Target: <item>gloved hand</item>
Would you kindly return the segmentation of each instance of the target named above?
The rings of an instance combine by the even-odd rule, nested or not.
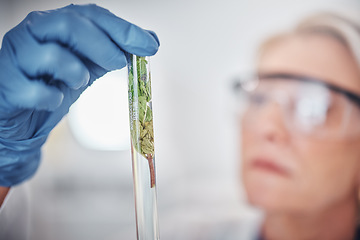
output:
[[[107,10],[94,5],[70,5],[63,8],[44,12],[32,12],[17,26],[11,30],[5,35],[0,53],[0,186],[10,186],[20,183],[33,175],[38,167],[40,159],[40,151],[50,132],[68,111],[70,106],[93,81],[111,70],[119,69],[127,65],[124,51],[141,56],[147,56],[154,55],[158,50],[159,42],[155,33],[144,30],[124,20],[117,17]]]

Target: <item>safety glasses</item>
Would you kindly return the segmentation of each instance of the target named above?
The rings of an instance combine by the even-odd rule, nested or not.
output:
[[[325,82],[319,79],[298,75],[282,73],[274,74],[259,74],[255,77],[240,80],[238,86],[245,97],[243,101],[243,124],[249,128],[256,128],[267,118],[269,113],[279,112],[284,124],[291,133],[303,135],[310,137],[334,139],[345,138],[350,138],[356,136],[360,136],[360,96],[337,86]]]

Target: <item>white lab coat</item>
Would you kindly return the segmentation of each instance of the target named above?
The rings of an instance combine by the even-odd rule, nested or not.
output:
[[[6,197],[5,200],[0,209],[0,240],[25,240],[29,239],[29,234],[30,226],[29,228],[30,220],[30,213],[28,188],[26,183],[11,188]]]

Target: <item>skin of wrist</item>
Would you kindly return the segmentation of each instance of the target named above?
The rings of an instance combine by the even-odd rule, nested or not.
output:
[[[1,207],[10,189],[10,187],[8,187],[0,186],[0,207]]]

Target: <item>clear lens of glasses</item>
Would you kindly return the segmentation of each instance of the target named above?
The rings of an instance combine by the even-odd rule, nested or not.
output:
[[[260,126],[261,122],[266,120],[269,109],[278,110],[288,130],[297,134],[303,134],[316,137],[327,137],[334,138],[354,136],[360,134],[360,111],[358,107],[343,95],[328,89],[324,84],[304,81],[297,81],[286,79],[267,79],[263,80],[252,80],[242,84],[246,94],[246,102],[243,114],[243,120],[247,127],[253,127]]]

